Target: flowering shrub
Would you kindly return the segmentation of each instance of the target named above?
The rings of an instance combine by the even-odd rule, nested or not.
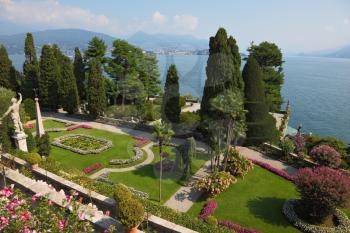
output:
[[[199,180],[195,186],[196,189],[200,190],[205,192],[211,196],[215,196],[219,194],[228,188],[229,188],[229,186],[237,181],[236,178],[229,173],[227,172],[213,172],[212,174],[205,178],[201,180]]]
[[[209,216],[213,215],[213,214],[217,207],[217,202],[214,200],[209,200],[206,204],[201,211],[201,212],[199,217],[204,220],[205,218],[206,220]]]
[[[141,147],[148,143],[150,141],[149,138],[141,136],[133,136],[134,139],[137,140],[137,141],[134,146],[137,147]]]
[[[239,225],[226,220],[220,220],[219,219],[218,224],[224,226],[233,230],[238,233],[262,233],[256,230],[251,228],[245,228]]]
[[[81,125],[74,125],[70,127],[67,128],[67,131],[70,131],[81,128],[88,129],[92,129],[93,127],[89,125],[83,124],[79,124]]]
[[[306,142],[305,138],[304,137],[301,133],[297,133],[295,137],[294,136],[294,140],[295,152],[300,155],[302,152],[305,146]]]
[[[341,157],[338,151],[333,148],[333,147],[326,145],[320,145],[313,148],[310,153],[311,157],[321,165],[330,166],[328,167],[336,168],[340,165],[341,161]]]
[[[72,208],[72,214],[67,213],[65,208],[61,208],[54,206],[51,200],[48,200],[37,194],[29,198],[25,197],[22,193],[14,190],[13,187],[9,186],[0,191],[0,232],[8,233],[17,232],[31,233],[38,232],[74,232],[83,233],[92,231],[92,227],[89,222],[85,221],[85,212],[78,213],[78,206],[75,201],[73,201],[71,197],[67,198],[67,202],[69,202]]]
[[[272,172],[290,181],[294,181],[294,177],[283,171],[273,167],[270,165],[266,163],[256,160],[252,160],[254,159],[250,160],[255,164]]]
[[[103,164],[97,163],[95,164],[94,164],[88,167],[83,170],[83,173],[87,174],[93,171],[94,170],[104,167],[101,165]]]
[[[253,163],[249,160],[248,160],[241,155],[240,155],[238,151],[234,149],[233,149],[231,150],[230,150],[227,162],[226,171],[229,172],[230,172],[230,174],[236,177],[244,177],[253,167]]]
[[[300,205],[298,205],[297,212],[302,217],[312,223],[322,223],[326,218],[335,213],[336,208],[343,208],[349,206],[350,200],[350,179],[340,172],[327,167],[318,167],[313,169],[309,168],[300,169],[295,179],[295,183],[300,194],[301,198]]]
[[[32,124],[27,124],[23,126],[25,127],[23,128],[27,129],[31,129],[35,126]]]

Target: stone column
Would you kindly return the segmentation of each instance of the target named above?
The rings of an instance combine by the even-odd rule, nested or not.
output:
[[[38,100],[40,99],[36,98],[35,97],[36,114],[36,134],[38,137],[42,137],[45,133],[45,132],[42,119],[40,108]]]

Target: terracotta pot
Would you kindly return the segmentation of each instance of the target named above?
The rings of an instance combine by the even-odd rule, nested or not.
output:
[[[125,233],[137,233],[138,231],[138,229],[139,225],[136,226],[130,229],[125,229]]]

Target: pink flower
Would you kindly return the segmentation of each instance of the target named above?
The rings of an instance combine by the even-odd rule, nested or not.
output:
[[[18,200],[14,199],[10,201],[6,206],[7,209],[10,210],[14,210],[18,205],[19,207],[20,203]]]
[[[9,186],[5,187],[4,189],[0,190],[0,196],[10,197],[13,193],[13,187]]]
[[[58,222],[58,226],[60,230],[64,230],[66,223],[66,221],[65,220],[61,220]]]
[[[9,222],[9,218],[7,217],[1,217],[0,220],[2,225],[7,225]]]
[[[48,200],[48,205],[53,205],[53,203],[51,199]]]
[[[33,195],[31,199],[33,203],[34,202],[36,202],[39,198],[40,200],[41,194],[36,194],[34,195]]]
[[[72,195],[68,196],[67,194],[66,199],[69,204],[72,200],[73,198],[73,196]]]
[[[30,218],[30,212],[25,211],[27,212],[21,212],[20,215],[20,220],[25,221],[29,220]]]
[[[78,214],[79,219],[81,220],[85,220],[85,212],[82,212]]]

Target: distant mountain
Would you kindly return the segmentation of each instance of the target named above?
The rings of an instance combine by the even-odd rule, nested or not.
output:
[[[59,29],[57,30],[48,30],[33,32],[34,40],[38,51],[40,51],[42,45],[47,44],[56,44],[65,51],[73,51],[76,46],[82,49],[85,49],[92,37],[97,36],[103,39],[110,48],[114,39],[116,38],[102,33],[98,33],[85,30],[77,29]],[[24,49],[24,42],[26,33],[19,33],[21,34],[7,35],[0,35],[0,44],[4,44],[8,50],[9,54],[22,54]]]
[[[201,50],[208,49],[208,44],[209,44],[208,40],[198,39],[190,35],[182,35],[160,34],[149,34],[142,32],[138,32],[131,36],[127,39],[130,43],[143,49],[149,51],[155,51],[155,52],[163,50],[176,50],[180,51],[191,50],[191,51],[196,50]]]
[[[325,57],[342,58],[350,58],[350,45],[344,47],[333,49],[325,50],[308,53],[303,53],[297,55],[304,56],[312,56]]]

